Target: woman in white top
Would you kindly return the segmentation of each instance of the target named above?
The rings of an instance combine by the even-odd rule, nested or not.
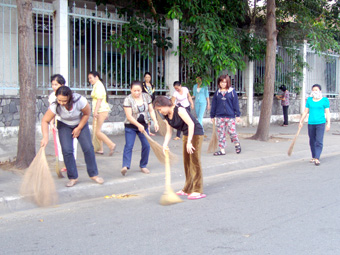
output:
[[[100,142],[100,147],[98,151],[95,152],[98,154],[104,154],[103,147],[103,142],[110,148],[109,156],[112,156],[115,148],[116,144],[111,141],[101,130],[102,126],[104,122],[108,117],[109,112],[111,111],[110,107],[108,103],[108,97],[107,93],[106,88],[102,82],[98,72],[94,71],[90,71],[88,75],[89,82],[93,85],[93,89],[91,93],[92,101],[92,108],[93,116],[96,121],[96,130],[94,130],[96,136]]]
[[[50,105],[41,122],[43,138],[41,141],[41,147],[45,147],[48,143],[49,139],[49,133],[48,126],[52,119],[58,116],[59,120],[57,126],[59,133],[59,137],[65,164],[66,165],[69,182],[65,185],[68,187],[74,186],[78,180],[78,174],[75,159],[73,153],[73,138],[77,138],[83,151],[89,177],[101,185],[105,181],[100,177],[98,177],[98,170],[95,157],[94,150],[92,143],[90,131],[88,125],[88,120],[91,113],[91,109],[86,98],[76,93],[72,93],[71,89],[66,86],[62,86],[57,89],[55,94],[58,100]]]
[[[189,91],[186,87],[182,87],[181,83],[179,81],[175,81],[173,85],[175,90],[175,91],[171,99],[172,103],[175,105],[179,105],[187,109],[188,112],[190,112],[190,106],[191,104],[191,109],[194,109],[194,105]],[[180,140],[180,137],[181,131],[179,128],[177,131],[176,138],[175,136],[174,140]]]

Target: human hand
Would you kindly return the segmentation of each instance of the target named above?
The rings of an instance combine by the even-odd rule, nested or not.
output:
[[[154,125],[155,132],[158,132],[159,128],[158,122],[155,122]]]
[[[145,130],[144,126],[140,124],[139,124],[138,128],[139,132],[143,133]]]
[[[167,144],[163,144],[163,153],[165,154],[166,151],[169,151],[169,148]]]
[[[303,126],[303,124],[300,120],[299,125],[299,127],[302,128]]]
[[[73,137],[74,138],[75,138],[79,137],[81,130],[79,127],[76,127],[73,131],[72,133]]]
[[[96,110],[93,114],[94,119],[95,118],[98,118],[99,115],[97,111]]]
[[[236,121],[237,123],[241,123],[242,121],[240,117],[236,117]]]
[[[330,123],[327,123],[326,126],[326,131],[328,132],[330,129]]]
[[[192,111],[194,109],[194,105],[192,103],[191,107]]]
[[[48,139],[49,141],[48,136],[47,138],[43,138],[41,141],[40,146],[42,147],[46,147],[48,143]]]
[[[186,144],[188,154],[193,154],[195,149],[190,141],[189,143],[188,141],[187,146]]]
[[[208,110],[210,110],[210,104],[208,104],[207,107]]]

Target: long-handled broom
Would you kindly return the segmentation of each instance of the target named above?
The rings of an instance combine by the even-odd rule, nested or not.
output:
[[[165,190],[160,200],[160,204],[165,205],[169,205],[177,203],[182,202],[182,201],[174,191],[172,190],[171,185],[171,180],[170,165],[171,163],[175,163],[177,161],[177,157],[168,150],[166,150],[164,154],[163,151],[163,147],[160,145],[149,136],[145,130],[143,133],[149,142],[151,147],[159,161],[164,164],[165,164]]]
[[[165,122],[158,111],[154,111],[156,112],[156,117],[158,122],[159,128],[158,132],[164,137],[165,136],[167,131],[167,127]]]
[[[291,156],[295,143],[300,132],[302,127],[299,126],[298,130],[288,150],[288,156]]]
[[[57,174],[58,178],[64,178],[64,177],[61,171],[60,172],[59,162],[59,158],[58,147],[57,140],[56,131],[53,127],[53,129],[52,133],[53,131],[54,146],[56,159],[56,163],[55,170]]]
[[[209,143],[208,149],[207,151],[208,153],[212,153],[216,151],[217,150],[218,142],[216,131],[216,125],[214,120],[213,125],[213,129],[211,139]]]

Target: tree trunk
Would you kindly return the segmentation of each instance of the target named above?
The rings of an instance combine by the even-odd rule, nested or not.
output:
[[[270,120],[272,112],[272,108],[274,93],[275,71],[276,57],[277,35],[275,10],[275,0],[267,0],[267,22],[266,26],[267,34],[267,43],[265,63],[265,71],[264,90],[263,101],[261,107],[260,117],[259,122],[256,133],[252,138],[257,140],[264,141],[268,141],[269,137]]]
[[[34,45],[34,36],[32,12],[32,0],[17,0],[18,24],[19,63],[19,79],[20,89],[19,93],[20,99],[20,117],[17,152],[16,167],[21,168],[27,168],[35,156],[36,108],[36,89],[35,68]]]

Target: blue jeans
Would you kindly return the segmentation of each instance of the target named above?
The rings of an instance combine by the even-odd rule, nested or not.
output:
[[[58,121],[57,125],[59,133],[59,138],[62,150],[65,165],[67,169],[67,174],[69,179],[77,179],[78,175],[76,163],[73,152],[74,151],[73,144],[72,131],[78,126],[70,126],[60,121]],[[79,136],[77,138],[80,144],[83,151],[88,174],[91,178],[98,175],[98,170],[96,162],[95,155],[88,123],[87,122],[81,131]]]
[[[140,164],[140,168],[144,168],[147,166],[149,157],[150,147],[149,143],[143,133],[142,133],[137,130],[131,128],[125,127],[125,143],[123,155],[123,162],[122,167],[126,167],[130,170],[132,155],[133,148],[135,141],[136,135],[138,135],[142,145],[141,157]],[[145,132],[149,133],[147,128]]]
[[[325,129],[325,123],[321,124],[313,125],[308,124],[308,130],[310,149],[311,147],[312,158],[319,159],[323,148],[323,140]]]
[[[197,117],[197,118],[199,122],[202,126],[203,128],[203,119],[205,111],[207,106],[207,102],[206,101],[204,102],[195,102],[195,109]]]

